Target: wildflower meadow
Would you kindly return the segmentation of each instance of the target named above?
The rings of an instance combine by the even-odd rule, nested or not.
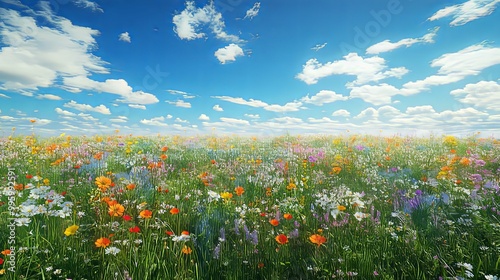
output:
[[[118,131],[114,135],[41,137],[34,134],[26,136],[11,135],[0,139],[0,279],[307,279],[500,279],[500,141],[477,134],[468,137],[440,136],[419,137],[354,135],[348,133],[341,135],[254,137],[228,136],[144,136],[120,135]]]

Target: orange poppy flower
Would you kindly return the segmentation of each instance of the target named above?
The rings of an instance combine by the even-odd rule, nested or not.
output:
[[[144,210],[140,212],[139,215],[142,219],[143,218],[147,219],[152,218],[152,211],[148,210]]]
[[[130,184],[129,184],[126,186],[127,190],[131,190],[135,189],[136,185],[132,183]]]
[[[175,207],[171,209],[170,212],[172,215],[175,215],[179,213],[179,209]]]
[[[287,213],[286,214],[285,213],[283,217],[287,220],[291,220],[293,217],[291,214]]]
[[[1,254],[6,255],[10,255],[11,254],[11,250],[10,249],[6,249],[2,251],[1,250]]]
[[[278,244],[283,245],[287,243],[288,243],[288,239],[286,235],[282,234],[280,234],[276,236],[275,239]]]
[[[279,221],[276,219],[271,219],[269,222],[270,224],[274,226],[278,226],[279,225]]]
[[[95,242],[96,247],[101,248],[105,248],[111,244],[111,243],[110,239],[106,238],[107,237],[104,237],[97,239]]]
[[[235,189],[235,192],[237,196],[241,196],[245,191],[243,187],[239,186],[238,185]]]
[[[325,237],[318,234],[314,234],[310,236],[309,239],[312,243],[317,245],[318,247],[320,246],[327,241]]]

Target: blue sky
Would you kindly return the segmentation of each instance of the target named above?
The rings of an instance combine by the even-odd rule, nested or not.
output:
[[[223,134],[256,135],[354,133],[396,135],[450,134],[464,136],[480,132],[482,136],[500,137],[500,23],[499,0],[436,1],[432,0],[335,0],[266,0],[260,2],[237,0],[192,1],[163,0],[135,1],[52,0],[48,1],[0,0],[0,136],[11,135],[13,126],[21,134],[57,135],[65,133],[70,135],[120,133],[137,135],[164,134],[196,135],[217,133]]]

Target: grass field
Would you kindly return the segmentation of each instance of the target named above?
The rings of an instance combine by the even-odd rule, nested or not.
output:
[[[142,137],[117,134],[91,137],[58,137],[16,136],[0,139],[0,175],[2,195],[0,205],[0,279],[413,279],[498,279],[500,275],[500,141],[491,138],[439,136],[425,138],[407,137],[379,137],[364,135],[318,136],[283,136],[271,138],[215,137],[184,137],[172,136]]]

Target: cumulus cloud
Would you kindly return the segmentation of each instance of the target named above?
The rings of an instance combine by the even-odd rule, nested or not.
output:
[[[333,91],[327,90],[322,90],[315,95],[311,97],[307,96],[302,98],[301,101],[305,103],[315,104],[313,105],[321,106],[325,104],[334,102],[339,101],[347,100],[349,98],[348,97],[338,94]]]
[[[456,96],[461,103],[468,104],[475,106],[492,110],[500,111],[500,84],[494,81],[481,81],[474,84],[467,84],[464,88],[451,91],[451,95]]]
[[[321,79],[333,75],[349,75],[356,76],[356,80],[346,85],[349,86],[364,84],[371,82],[375,82],[386,78],[393,77],[400,78],[409,71],[403,67],[387,69],[386,63],[383,58],[376,56],[364,58],[355,53],[351,53],[346,55],[343,60],[339,60],[322,64],[316,58],[309,59],[303,67],[302,72],[296,75],[296,78],[310,85],[315,84]]]
[[[220,111],[218,112],[224,111],[223,108],[219,107],[221,106],[217,104],[215,105],[214,105],[212,109],[216,111]]]
[[[55,112],[60,115],[67,116],[76,116],[76,114],[72,112],[67,111],[60,108],[55,108]]]
[[[67,90],[74,92],[79,92],[83,89],[99,92],[103,92],[115,94],[121,97],[117,102],[145,105],[159,102],[158,98],[155,95],[141,91],[133,91],[132,87],[128,85],[127,81],[120,79],[108,79],[103,82],[95,81],[83,76],[75,76],[62,79]]]
[[[96,112],[101,114],[110,115],[111,113],[109,109],[104,105],[102,104],[95,107],[90,106],[92,105],[84,104],[80,104],[73,100],[69,101],[62,106],[84,112],[90,111],[88,112]]]
[[[341,110],[334,111],[332,114],[332,116],[337,117],[350,117],[350,112],[344,109],[339,109]]]
[[[210,119],[207,115],[203,114],[201,114],[198,118],[199,120],[206,121],[210,120]]]
[[[187,1],[185,9],[173,17],[174,31],[179,37],[181,39],[188,40],[192,40],[206,37],[207,35],[201,31],[201,27],[207,27],[210,29],[217,39],[234,42],[243,42],[238,36],[226,33],[225,28],[225,23],[221,13],[216,10],[215,5],[213,1],[201,8],[196,7],[194,1]]]
[[[141,123],[150,126],[166,127],[169,125],[164,122],[165,120],[166,119],[162,116],[158,117],[156,117],[149,119],[143,119],[139,122]]]
[[[388,52],[393,50],[404,46],[409,47],[414,44],[421,43],[434,43],[434,38],[437,34],[439,27],[436,27],[426,34],[419,38],[406,38],[394,43],[387,40],[381,42],[373,45],[367,48],[366,53],[369,54],[377,54],[385,52]]]
[[[0,8],[0,17],[3,21],[0,22],[1,38],[3,46],[0,53],[0,82],[6,90],[36,90],[40,87],[52,87],[59,76],[65,77],[82,75],[86,76],[92,73],[106,74],[109,70],[104,66],[108,64],[90,52],[96,47],[95,37],[99,35],[99,31],[90,28],[73,25],[69,20],[53,15],[46,6],[43,11],[37,12],[39,15],[50,18],[54,27],[38,26],[35,18],[30,16],[22,16],[19,12]]]
[[[227,46],[223,48],[218,49],[214,54],[217,59],[219,60],[221,64],[224,64],[229,61],[235,61],[237,56],[243,56],[244,54],[243,49],[237,45],[232,43]]]
[[[438,20],[447,17],[451,17],[454,19],[450,22],[450,26],[459,26],[482,17],[490,15],[496,8],[497,4],[500,3],[500,0],[469,0],[461,4],[451,5],[439,10],[427,19],[430,21]]]
[[[127,32],[123,32],[125,33],[121,33],[119,36],[119,40],[124,42],[131,43],[131,39],[129,33]]]
[[[168,103],[176,106],[177,107],[187,108],[191,108],[191,103],[187,102],[183,100],[179,100],[175,101],[165,101]]]

